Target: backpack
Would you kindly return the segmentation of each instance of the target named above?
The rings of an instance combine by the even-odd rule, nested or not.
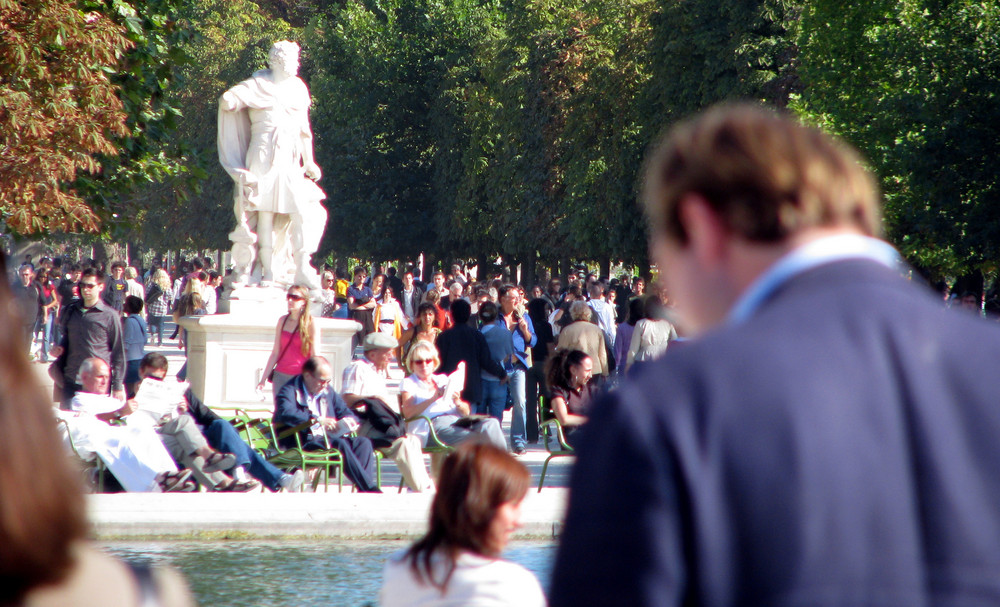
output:
[[[147,305],[151,304],[159,299],[163,292],[162,288],[159,287],[157,283],[152,283],[146,292],[144,300]]]

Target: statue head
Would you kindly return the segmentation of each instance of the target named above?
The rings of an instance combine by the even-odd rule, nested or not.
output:
[[[300,48],[298,44],[290,41],[285,40],[274,43],[269,52],[269,66],[274,73],[280,72],[289,77],[297,75],[299,64],[299,56]]]

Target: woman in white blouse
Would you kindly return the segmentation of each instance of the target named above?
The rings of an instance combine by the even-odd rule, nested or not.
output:
[[[404,379],[400,386],[403,417],[408,420],[421,416],[429,418],[438,437],[446,445],[457,445],[470,439],[477,438],[491,443],[501,449],[506,449],[506,443],[500,424],[496,419],[484,416],[470,416],[470,405],[459,398],[461,390],[447,391],[449,376],[433,373],[441,363],[435,345],[426,341],[419,341],[411,347],[406,359],[406,365],[413,373]],[[426,421],[417,419],[408,422],[407,432],[419,437],[422,443],[426,444],[429,432]]]
[[[385,567],[379,603],[384,607],[425,607],[453,605],[492,607],[542,607],[547,603],[539,583],[533,574],[521,566],[499,558],[514,531],[521,525],[521,505],[529,487],[530,476],[526,468],[505,451],[490,445],[476,442],[460,446],[444,462],[438,484],[438,491],[432,502],[428,533],[408,549],[391,556]]]

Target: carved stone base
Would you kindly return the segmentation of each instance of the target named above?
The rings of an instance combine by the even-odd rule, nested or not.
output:
[[[262,396],[255,392],[255,388],[260,379],[273,345],[277,320],[287,307],[269,310],[263,301],[260,308],[249,307],[234,313],[180,318],[180,323],[188,332],[188,379],[195,394],[211,407],[226,410],[242,408],[273,410],[273,399],[270,383]],[[353,354],[353,337],[361,327],[356,321],[321,318],[313,318],[320,331],[321,346],[320,353],[330,361],[334,371],[332,385],[340,391],[343,370],[351,361]],[[278,302],[284,307],[284,296]],[[249,301],[239,300],[241,305]]]

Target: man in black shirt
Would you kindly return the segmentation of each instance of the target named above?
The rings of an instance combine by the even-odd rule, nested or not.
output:
[[[128,295],[128,286],[124,274],[125,263],[118,261],[114,261],[111,267],[111,275],[107,280],[103,289],[103,301],[111,307],[121,314],[125,297]]]
[[[33,268],[30,264],[23,264],[18,271],[18,279],[10,286],[21,317],[23,337],[24,351],[29,353],[35,325],[40,311],[40,293],[34,279],[35,274]]]
[[[102,301],[101,296],[105,284],[99,271],[91,267],[83,271],[78,285],[82,300],[68,306],[60,319],[62,335],[60,345],[53,349],[53,355],[58,357],[54,365],[62,371],[63,405],[67,406],[75,393],[81,389],[80,367],[87,358],[94,357],[102,359],[110,366],[112,374],[112,396],[124,401],[125,351],[119,313]]]

